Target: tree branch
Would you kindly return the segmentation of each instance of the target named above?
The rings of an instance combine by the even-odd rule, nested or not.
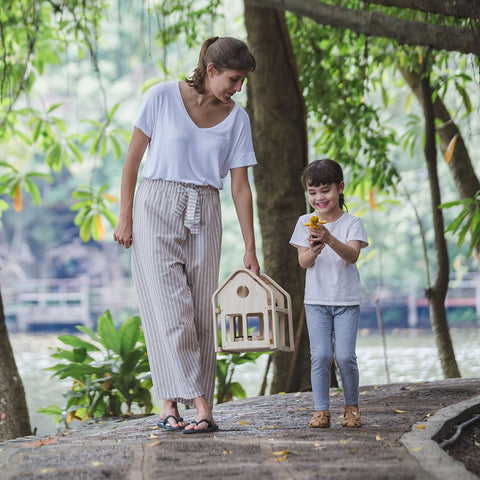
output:
[[[415,10],[428,13],[441,14],[458,18],[467,18],[480,19],[480,5],[478,0],[370,0],[370,3],[390,7],[403,8]]]
[[[479,36],[476,32],[455,27],[450,27],[419,22],[404,20],[376,11],[368,11],[349,9],[344,7],[331,5],[315,0],[245,0],[253,6],[287,10],[300,16],[308,17],[320,24],[342,29],[349,29],[357,33],[371,36],[388,38],[402,44],[427,46],[437,50],[457,51],[462,53],[480,55],[480,43]]]

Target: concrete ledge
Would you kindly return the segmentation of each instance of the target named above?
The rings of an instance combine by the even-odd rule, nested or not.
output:
[[[477,476],[466,469],[464,465],[456,460],[441,448],[434,438],[439,439],[456,425],[470,417],[468,413],[480,407],[480,395],[467,400],[454,404],[439,410],[424,422],[417,422],[411,427],[411,431],[407,432],[400,438],[400,442],[406,447],[410,454],[416,458],[424,469],[428,471],[439,480],[443,480],[447,478],[458,480],[478,480]]]

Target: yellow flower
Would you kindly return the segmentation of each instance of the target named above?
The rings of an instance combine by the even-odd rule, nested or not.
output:
[[[310,222],[308,223],[303,224],[306,226],[310,226],[315,229],[319,228],[318,225],[319,224],[324,224],[327,222],[323,220],[319,220],[319,218],[317,215],[313,215],[312,217],[311,215]]]

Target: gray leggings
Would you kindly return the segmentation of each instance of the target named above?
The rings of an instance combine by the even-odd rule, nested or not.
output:
[[[329,410],[330,371],[333,359],[332,340],[334,343],[335,359],[341,375],[345,405],[358,405],[359,391],[359,374],[355,350],[360,311],[359,306],[330,306],[305,304],[307,323],[310,341],[311,361],[311,377],[315,408],[317,410]]]

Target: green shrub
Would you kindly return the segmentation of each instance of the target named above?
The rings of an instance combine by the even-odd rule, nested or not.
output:
[[[51,357],[61,362],[47,369],[53,371],[53,375],[62,379],[71,378],[73,382],[70,390],[64,394],[68,402],[65,409],[52,405],[37,411],[53,415],[57,423],[64,422],[66,426],[74,419],[82,420],[110,416],[131,415],[132,406],[136,404],[139,408],[143,408],[146,414],[150,413],[153,407],[150,391],[152,384],[143,331],[140,326],[140,318],[136,316],[129,317],[117,330],[109,309],[99,316],[96,333],[84,326],[77,326],[78,330],[88,335],[93,342],[89,342],[73,335],[62,335],[57,338],[71,349],[57,348]]]

